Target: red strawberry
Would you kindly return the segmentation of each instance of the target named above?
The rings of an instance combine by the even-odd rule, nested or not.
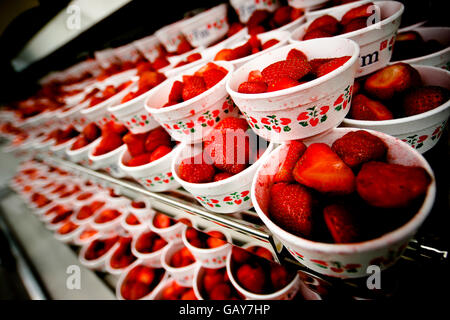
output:
[[[149,132],[147,137],[145,141],[145,147],[146,151],[150,153],[154,151],[158,146],[164,145],[170,147],[171,145],[171,140],[170,135],[161,127],[157,127],[159,128],[154,129]]]
[[[302,142],[297,140],[292,140],[289,144],[288,150],[285,158],[280,168],[274,177],[274,183],[281,182],[295,182],[292,172],[297,162],[306,150],[307,149],[306,145]]]
[[[255,35],[251,35],[249,40],[248,41],[248,42],[252,48],[252,49],[256,49],[257,51],[261,51],[262,44],[260,39]]]
[[[101,131],[99,127],[96,125],[97,124],[93,122],[84,127],[82,133],[87,140],[91,142],[95,140],[101,135]]]
[[[216,61],[223,60],[228,61],[232,60],[232,49],[221,49],[216,55],[214,59]]]
[[[322,64],[317,68],[317,72],[316,73],[317,77],[320,77],[331,72],[340,67],[348,61],[351,57],[349,56],[342,56],[344,57],[334,58],[329,61]]]
[[[158,147],[151,153],[150,162],[154,161],[166,155],[172,151],[172,148],[164,145],[162,145]]]
[[[262,70],[262,74],[265,82],[270,85],[276,81],[281,78],[288,77],[293,79],[298,80],[309,73],[311,71],[311,67],[307,61],[299,59],[290,59],[276,62],[268,66]]]
[[[187,158],[182,161],[179,166],[178,171],[180,178],[188,182],[195,183],[203,183],[212,182],[215,174],[215,169],[213,165],[206,162],[202,153],[194,157]]]
[[[291,16],[290,14],[291,21],[293,21],[303,16],[304,14],[304,10],[302,8],[298,8],[292,7]]]
[[[416,31],[410,30],[412,31],[407,31],[399,33],[396,37],[396,42],[399,41],[418,41],[422,43],[423,43],[423,39],[421,35]]]
[[[167,228],[173,225],[173,220],[169,217],[165,215],[160,213],[156,213],[153,220],[153,225],[157,228],[161,228],[159,229],[166,228]]]
[[[231,288],[229,284],[225,283],[220,283],[214,287],[211,292],[209,296],[210,299],[213,300],[229,300],[231,296]]]
[[[121,135],[121,136],[127,133],[128,131],[128,129],[121,123],[113,121],[110,121],[104,125],[102,129],[102,136],[107,134],[110,133],[115,133]]]
[[[382,159],[386,156],[387,151],[387,147],[383,141],[375,135],[363,130],[357,130],[359,131],[350,132],[335,141],[332,146],[332,149],[349,167],[354,168],[368,161]]]
[[[344,194],[351,194],[355,189],[355,177],[352,171],[329,146],[323,143],[312,143],[307,149],[294,168],[293,175],[296,181],[304,185],[323,193]]]
[[[212,69],[206,70],[203,74],[203,78],[206,85],[207,90],[208,89],[212,87],[219,82],[225,77],[227,73],[225,73],[221,70],[214,68],[210,68]]]
[[[183,82],[179,81],[175,81],[172,86],[169,96],[169,102],[176,102],[178,103],[183,101],[182,93],[183,91],[184,86]]]
[[[312,209],[313,201],[310,193],[304,186],[297,184],[290,184],[282,182],[272,185],[270,192],[270,199],[269,210],[271,219],[282,228],[288,231],[305,237],[310,237],[312,230]]]
[[[165,75],[162,74],[158,72],[152,71],[145,71],[140,76],[138,84],[139,88],[143,88],[147,89],[144,91],[146,91],[154,87],[166,79]]]
[[[184,87],[182,93],[183,101],[186,101],[202,93],[207,90],[205,82],[203,78],[204,77],[197,76],[193,75],[195,76],[183,76]]]
[[[230,55],[230,59],[233,60],[242,58],[252,54],[252,47],[249,41],[240,46],[233,48],[231,53]]]
[[[231,257],[233,261],[239,264],[242,264],[248,261],[252,258],[252,255],[246,250],[236,246],[233,246],[232,249],[232,255]]]
[[[254,70],[249,73],[248,80],[250,82],[258,82],[263,81],[263,78],[261,72],[258,70]]]
[[[179,44],[178,45],[177,50],[177,54],[180,55],[189,51],[193,50],[193,48],[187,40],[183,38]]]
[[[132,167],[144,165],[151,162],[150,158],[152,154],[148,153],[143,153],[141,154],[131,158],[125,165]]]
[[[227,33],[227,37],[230,37],[238,32],[244,28],[244,25],[238,22],[233,22],[230,26],[228,31]]]
[[[262,50],[264,50],[280,42],[278,41],[280,40],[275,39],[271,39],[267,41],[261,46]]]
[[[264,26],[260,25],[252,27],[248,27],[248,33],[251,35],[255,35],[266,32],[266,28]]]
[[[271,92],[286,89],[292,87],[294,87],[300,84],[299,82],[291,78],[287,77],[277,79],[274,83],[273,81],[268,87],[268,88],[267,92]]]
[[[214,182],[220,181],[228,178],[234,175],[231,174],[226,172],[220,172],[215,175],[213,181],[214,179]]]
[[[192,288],[187,290],[181,295],[181,300],[197,300],[197,298],[193,289]]]
[[[180,102],[172,101],[168,101],[167,103],[162,106],[162,108],[169,107],[177,104]]]
[[[237,269],[236,275],[237,279],[243,288],[251,292],[256,293],[262,294],[266,283],[266,279],[265,274],[263,269],[260,265],[256,264],[252,265],[248,264],[244,264]]]
[[[103,135],[102,139],[95,149],[94,153],[95,157],[100,155],[105,154],[121,146],[123,143],[121,136],[115,133],[109,133],[104,135]]]
[[[220,284],[220,283],[224,283],[223,274],[216,269],[207,269],[207,271],[203,278],[203,287],[206,292],[206,293],[210,294],[216,286]]]
[[[270,265],[270,278],[275,291],[277,291],[285,287],[289,282],[289,275],[285,267],[276,263],[274,263]]]
[[[448,101],[449,97],[449,90],[442,87],[434,86],[426,86],[410,90],[404,96],[402,102],[403,109],[406,115],[410,116],[422,113],[436,108]]]
[[[83,135],[80,135],[72,145],[71,148],[71,150],[77,150],[81,148],[90,144],[90,140],[89,142]]]
[[[351,118],[357,120],[371,120],[375,121],[380,120],[388,120],[393,119],[393,115],[389,109],[381,103],[377,101],[371,99],[362,94],[358,94],[353,97],[350,113]]]
[[[332,58],[317,58],[315,59],[309,60],[310,66],[311,64],[312,72],[316,75],[317,75],[317,71],[319,67],[323,64],[328,62],[332,60]]]
[[[145,152],[145,142],[147,135],[147,133],[137,134],[133,134],[130,132],[123,137],[123,142],[127,145],[128,149],[129,152],[132,157],[135,157]]]
[[[351,214],[345,207],[341,205],[334,204],[328,206],[324,208],[323,213],[325,223],[335,242],[336,243],[348,243],[357,242],[359,238],[359,232],[357,227]]]
[[[345,25],[352,21],[352,20],[360,18],[364,18],[367,20],[366,18],[370,17],[373,13],[373,3],[367,3],[355,8],[351,9],[345,13],[343,17],[341,19],[341,24]]]
[[[271,13],[269,11],[265,10],[255,10],[247,22],[247,27],[250,29],[254,27],[259,26],[265,21],[269,19],[271,17]]]
[[[318,29],[310,31],[309,31],[305,33],[302,39],[303,40],[308,40],[320,38],[332,37],[333,35],[322,30]]]
[[[153,68],[156,70],[158,70],[170,64],[170,63],[165,57],[161,56],[158,56],[153,62]]]
[[[412,203],[417,198],[425,194],[431,181],[431,178],[425,169],[421,167],[405,166],[397,164],[392,164],[381,162],[372,161],[364,164],[356,177],[356,188],[359,196],[372,206],[386,208],[392,208],[405,207]]]
[[[186,57],[186,61],[189,63],[199,60],[202,58],[201,54],[197,52],[197,53],[190,54],[190,55]]]
[[[343,34],[351,32],[364,28],[368,26],[367,22],[367,18],[359,18],[357,19],[351,20],[348,24],[344,25],[341,34]]]
[[[259,93],[263,93],[267,91],[267,85],[265,82],[261,81],[248,81],[240,84],[238,91],[239,93],[254,94]]]
[[[280,27],[290,22],[291,20],[291,15],[292,7],[288,6],[281,6],[275,11],[272,19],[277,26]]]
[[[243,118],[232,117],[228,117],[218,122],[214,128],[214,130],[218,130],[222,132],[224,132],[229,129],[236,130],[241,130],[245,131],[248,129],[248,125],[247,121]]]
[[[307,33],[314,30],[320,30],[329,34],[334,35],[339,31],[339,22],[337,19],[330,15],[323,15],[323,16],[316,18],[308,27],[306,31],[306,33]]]
[[[286,60],[295,59],[300,59],[309,61],[306,55],[301,51],[297,49],[291,49],[288,54],[286,58]]]
[[[402,93],[411,88],[420,86],[421,82],[421,77],[417,70],[405,63],[397,63],[385,67],[370,75],[366,80],[364,84],[364,89],[369,95],[382,100],[390,100],[395,94]]]

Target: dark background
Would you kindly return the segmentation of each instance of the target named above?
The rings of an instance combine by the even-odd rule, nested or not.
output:
[[[94,51],[109,47],[116,47],[149,35],[163,26],[181,19],[186,12],[199,8],[208,8],[225,1],[223,0],[158,1],[140,0],[134,0],[84,32],[79,36],[43,59],[34,63],[21,72],[17,74],[11,66],[10,62],[20,51],[31,37],[54,16],[68,5],[69,0],[52,1],[48,0],[35,1],[38,5],[23,12],[12,21],[0,37],[0,68],[1,72],[0,83],[0,103],[23,97],[32,93],[36,88],[35,81],[50,71],[64,69],[88,56],[92,56]],[[402,22],[405,26],[425,19],[429,20],[429,25],[448,25],[448,0],[400,0],[406,7]]]

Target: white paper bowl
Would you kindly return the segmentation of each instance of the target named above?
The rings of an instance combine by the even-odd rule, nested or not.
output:
[[[113,176],[117,178],[121,178],[127,175],[119,168],[118,163],[119,158],[121,153],[127,148],[125,143],[117,148],[107,153],[97,156],[93,155],[97,146],[101,140],[97,140],[92,143],[92,147],[89,152],[88,156],[89,162],[90,167],[95,170],[99,169],[103,169]]]
[[[354,127],[379,131],[396,137],[408,143],[413,148],[422,153],[427,151],[434,147],[439,140],[447,124],[450,113],[450,99],[447,102],[434,109],[417,115],[390,120],[376,121],[369,121],[349,119],[344,119],[342,126],[347,127]],[[421,76],[422,80],[425,85],[435,85],[444,87],[450,90],[450,72],[441,68],[428,66],[412,65],[418,71]]]
[[[94,146],[98,145],[101,139],[101,137],[98,138],[87,145],[81,148],[75,150],[71,150],[72,145],[76,141],[73,141],[73,143],[67,145],[67,147],[65,151],[67,156],[69,160],[75,163],[79,163],[83,165],[88,166],[89,164],[89,154]]]
[[[248,22],[249,19],[255,10],[267,10],[271,12],[275,11],[280,6],[280,2],[278,0],[268,1],[243,0],[242,0],[230,0],[230,4],[235,10],[239,17],[240,22],[244,24]]]
[[[189,250],[193,255],[200,265],[207,268],[212,268],[216,269],[224,267],[226,264],[226,258],[229,252],[232,248],[232,242],[231,238],[228,233],[212,228],[204,230],[199,232],[220,231],[226,238],[226,243],[220,247],[212,248],[199,248],[194,246],[187,240],[186,235],[187,227],[182,234],[182,239],[184,244]]]
[[[190,44],[194,47],[204,46],[206,47],[221,39],[227,34],[229,27],[227,20],[227,3],[223,3],[219,5],[207,10],[187,19],[180,23],[180,29]]]
[[[403,3],[395,1],[377,1],[375,5],[380,6],[381,21],[359,30],[332,37],[335,38],[344,38],[353,40],[357,42],[360,48],[359,63],[359,68],[357,73],[357,77],[363,76],[382,68],[388,64],[392,55],[392,50],[396,35],[404,9]],[[323,14],[328,14],[340,20],[345,13],[350,9],[362,5],[358,2],[323,10],[321,10]],[[290,42],[295,43],[301,42],[306,30],[313,21],[307,16],[308,22],[292,32]]]
[[[172,173],[176,181],[178,181],[184,189],[191,193],[200,204],[207,209],[214,212],[226,214],[238,212],[249,209],[253,206],[251,199],[250,193],[252,181],[257,169],[263,161],[262,159],[268,156],[274,147],[273,143],[270,143],[261,157],[254,163],[241,172],[221,181],[205,183],[192,183],[182,180],[178,174],[178,169],[181,162],[185,159],[196,155],[203,151],[201,144],[193,145],[184,144],[176,153],[172,162]]]
[[[282,229],[268,217],[269,191],[273,182],[273,178],[286,154],[288,145],[283,145],[276,149],[258,170],[252,186],[252,195],[255,209],[261,219],[268,228],[283,244],[292,255],[303,265],[318,273],[339,278],[355,278],[367,276],[367,267],[374,264],[378,264],[382,270],[392,265],[398,260],[409,241],[427,217],[434,203],[436,188],[433,171],[424,158],[416,151],[400,140],[386,134],[374,131],[368,131],[383,140],[388,147],[387,159],[389,163],[420,166],[426,169],[432,179],[422,206],[416,214],[403,226],[378,238],[363,242],[347,244],[336,244],[316,242],[299,237]],[[337,128],[320,135],[304,140],[305,145],[318,142],[330,145],[337,139],[349,132],[360,130],[352,128]]]
[[[410,64],[432,66],[442,68],[449,70],[450,68],[450,27],[419,27],[411,30],[418,32],[422,37],[424,41],[432,40],[436,40],[443,44],[446,48],[436,52],[423,56],[399,61]],[[397,62],[396,60],[391,62]],[[395,44],[394,49],[395,51]]]
[[[165,128],[174,140],[183,142],[192,143],[200,142],[210,132],[217,122],[224,118],[234,115],[237,111],[231,101],[228,101],[228,95],[225,88],[225,83],[229,79],[234,68],[231,63],[224,61],[214,61],[215,64],[228,70],[228,74],[219,82],[216,85],[195,97],[186,101],[168,107],[162,108],[167,102],[173,83],[178,80],[182,81],[182,75],[191,75],[201,68],[199,65],[195,66],[176,76],[171,78],[162,84],[154,91],[148,97],[145,103],[145,108],[161,126]]]
[[[133,178],[140,184],[150,191],[155,192],[160,192],[178,189],[180,185],[174,178],[171,169],[171,163],[177,149],[181,148],[181,143],[169,153],[161,158],[144,165],[132,167],[124,165],[123,160],[127,161],[131,158],[127,147],[123,150],[119,158],[118,163],[120,170]]]
[[[163,252],[161,258],[161,265],[171,276],[179,285],[186,287],[192,287],[195,271],[198,265],[198,261],[184,267],[177,268],[170,266],[170,260],[174,253],[181,249],[185,246],[183,242],[172,242],[164,247]]]
[[[299,139],[312,136],[337,126],[344,118],[348,112],[351,99],[351,92],[358,63],[359,48],[355,41],[341,38],[326,38],[301,42],[282,47],[268,52],[247,63],[236,70],[226,84],[227,90],[234,102],[242,112],[255,133],[267,140],[276,142]],[[247,80],[249,72],[255,70],[262,70],[269,65],[280,60],[285,60],[288,53],[292,49],[297,49],[303,51],[309,59],[331,57],[350,56],[352,57],[341,67],[323,76],[301,85],[279,91],[254,94],[245,94],[237,92],[239,85]]]
[[[150,253],[144,253],[140,251],[137,250],[136,246],[139,239],[139,238],[145,234],[149,233],[153,233],[156,235],[157,233],[152,231],[148,228],[143,230],[139,233],[133,235],[132,247],[132,251],[135,256],[141,259],[143,259],[147,262],[149,266],[153,267],[158,268],[162,267],[161,261],[161,257],[163,253],[164,248],[168,246],[169,244],[168,242],[165,246],[158,250]]]
[[[127,268],[120,276],[116,286],[116,298],[119,300],[127,300],[122,296],[121,292],[121,289],[123,284],[127,277],[129,272],[135,268],[136,266],[143,265],[150,267],[147,262],[146,260],[139,259],[136,261]],[[140,298],[139,300],[153,300],[155,296],[155,295],[159,290],[161,287],[165,285],[169,277],[169,273],[165,272],[164,273],[158,284],[146,295]]]
[[[184,37],[181,30],[181,22],[184,20],[180,20],[164,27],[156,31],[155,35],[158,39],[161,42],[168,52],[176,52],[179,44]]]
[[[275,292],[268,294],[259,294],[251,292],[242,287],[235,278],[235,277],[232,271],[232,267],[234,263],[233,259],[231,258],[232,254],[232,251],[229,251],[227,258],[226,268],[229,280],[237,290],[239,292],[248,300],[291,300],[295,297],[298,292],[300,288],[300,278],[298,272],[294,277],[285,287]]]

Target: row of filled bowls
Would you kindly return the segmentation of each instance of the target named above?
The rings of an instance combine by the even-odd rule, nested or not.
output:
[[[167,101],[153,101],[147,100],[148,96],[155,97],[165,93],[164,89],[170,86],[174,82],[169,79],[162,85],[124,104],[119,104],[126,92],[121,93],[94,107],[82,112],[83,116],[78,112],[85,107],[78,105],[70,111],[59,114],[59,119],[68,121],[86,123],[86,119],[101,122],[112,116],[123,122],[131,131],[136,133],[149,130],[159,124],[166,127],[176,140],[194,142],[199,141],[198,130],[187,134],[173,128],[197,121],[196,117],[199,110],[192,109],[193,104],[204,102],[203,99],[193,100],[186,104],[180,104],[165,108],[160,108]],[[379,2],[383,19],[377,24],[341,36],[352,39],[352,34],[356,33],[355,40],[360,47],[358,76],[372,72],[379,69],[388,64],[392,53],[392,42],[398,27],[397,23],[389,23],[391,19],[397,21],[403,10],[402,4],[392,1]],[[407,138],[416,135],[416,137],[431,137],[434,129],[438,128],[437,122],[426,128],[419,128],[418,124],[412,126],[403,119],[394,121],[380,122],[353,120],[344,120],[345,125],[379,130],[413,142],[417,140]],[[263,66],[268,57],[269,51],[274,50],[287,43],[290,34],[285,31],[277,32],[268,35],[258,36],[264,41],[275,39],[280,40],[277,44],[265,50],[241,59],[232,62],[234,69],[263,54],[265,58],[256,59],[258,67]],[[298,133],[299,127],[289,131],[275,132],[266,132],[263,125],[260,134],[269,139],[283,141],[312,135],[324,130],[307,128],[307,135]],[[202,65],[214,55],[208,55],[209,58],[199,60],[187,65],[168,71],[167,77],[179,76],[188,74],[187,69],[192,73],[191,67]],[[445,65],[449,51],[447,47],[443,52],[432,53],[433,58],[439,57],[439,63],[430,61],[412,60],[413,63],[431,64],[435,66]],[[253,108],[249,103],[248,98],[229,91],[230,96],[242,111],[248,111]],[[373,49],[369,55],[364,54],[364,44],[361,38],[373,38],[377,38],[376,44],[380,51],[375,55]],[[331,50],[326,53],[321,50],[322,45],[318,43],[314,47],[321,53],[320,57],[326,57],[337,54],[336,46],[343,46],[337,43],[329,46]],[[350,8],[361,4],[358,2],[326,10],[338,10],[340,16]],[[125,73],[120,76],[111,78],[112,83],[130,78],[131,73]],[[272,95],[258,95],[257,99],[250,98],[250,102],[260,103],[260,99],[272,98]],[[319,90],[303,90],[306,98],[315,96]],[[266,117],[251,111],[249,116],[258,121]],[[448,30],[443,29],[434,31],[443,38],[447,38]],[[436,140],[428,139],[421,151],[426,151]],[[270,108],[280,114],[284,111],[272,103]],[[440,80],[434,82],[441,84],[446,81],[445,75],[441,74]],[[186,118],[186,111],[194,110],[195,115]],[[419,130],[404,132],[405,127],[414,128]],[[384,11],[391,12],[392,16],[386,17]],[[302,26],[303,30],[307,28],[310,22]],[[294,43],[298,42],[291,36],[290,41]],[[327,81],[327,87],[332,85],[331,81]],[[355,55],[351,49],[347,54]],[[307,110],[308,105],[304,105],[303,111]],[[382,27],[387,23],[391,28]],[[433,71],[423,71],[427,74]],[[107,105],[111,113],[107,112]],[[383,46],[386,41],[389,45]],[[443,114],[442,119],[447,120]],[[368,58],[373,63],[368,63]],[[203,112],[208,111],[204,107]],[[332,99],[331,95],[326,98]],[[383,7],[388,6],[389,10]],[[435,84],[432,80],[430,84]],[[278,93],[274,97],[279,97]],[[47,120],[50,115],[46,115]]]
[[[133,201],[123,197],[110,195],[109,191],[86,181],[72,177],[67,172],[31,161],[21,164],[19,172],[10,184],[23,198],[27,204],[48,229],[54,231],[55,238],[64,242],[80,246],[79,257],[81,263],[91,269],[110,273],[119,276],[116,293],[118,299],[269,299],[292,299],[300,292],[310,298],[317,298],[301,283],[299,275],[274,263],[272,253],[266,248],[251,242],[243,246],[247,251],[232,247],[229,235],[213,229],[207,229],[202,233],[187,225],[193,225],[197,228],[196,224],[186,219],[175,220],[154,211],[147,200]],[[109,221],[105,219],[105,212],[122,211],[122,215],[113,217]],[[256,281],[248,281],[249,270],[257,272]],[[91,216],[85,213],[88,207],[92,208]],[[40,197],[46,197],[50,202],[46,204]],[[73,189],[78,185],[83,189]]]

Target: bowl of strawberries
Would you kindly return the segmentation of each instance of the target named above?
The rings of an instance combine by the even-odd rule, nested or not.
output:
[[[250,187],[257,168],[265,157],[272,151],[274,145],[258,137],[253,131],[249,130],[247,122],[244,118],[228,117],[218,123],[202,143],[192,145],[182,144],[175,154],[172,163],[172,173],[176,181],[180,183],[182,187],[192,194],[199,203],[208,210],[220,213],[233,213],[251,208]]]
[[[265,52],[278,48],[286,44],[290,35],[287,31],[277,31],[267,34],[251,35],[242,41],[235,43],[233,43],[217,52],[214,58],[214,61],[229,61],[237,68]]]
[[[163,250],[161,258],[161,262],[162,266],[171,276],[179,285],[187,287],[193,287],[193,280],[198,263],[193,255],[183,242],[177,241],[179,242],[170,242]]]
[[[225,36],[230,28],[227,19],[227,3],[223,3],[197,14],[192,17],[182,21],[179,26],[181,31],[188,41],[193,47],[208,46],[216,42]]]
[[[247,300],[292,300],[298,292],[300,287],[300,277],[295,269],[286,267],[272,261],[260,257],[250,253],[243,249],[238,247],[234,247],[228,254],[226,268],[228,277],[230,281],[240,294],[244,296]]]
[[[96,123],[92,122],[83,128],[80,134],[73,143],[69,144],[65,150],[66,154],[70,161],[84,165],[88,165],[88,157],[89,153],[95,142],[99,143],[100,140],[98,140],[101,136],[101,130]]]
[[[128,131],[124,125],[113,121],[109,121],[104,125],[102,127],[101,139],[97,139],[92,145],[88,154],[89,164],[94,170],[103,169],[115,177],[120,178],[126,175],[120,168],[118,165],[118,161],[121,154],[126,149],[126,145],[124,144],[122,139]]]
[[[156,212],[149,224],[149,228],[160,236],[168,242],[180,242],[182,237],[182,233],[186,226],[183,222],[174,219],[160,212]]]
[[[215,124],[223,118],[233,115],[237,112],[225,89],[225,84],[234,69],[231,63],[224,61],[218,61],[213,63],[208,63],[202,66],[196,66],[170,79],[160,86],[149,95],[145,103],[146,109],[169,133],[176,141],[183,141],[189,143],[193,143],[201,141],[209,132]]]
[[[252,186],[252,196],[257,213],[269,229],[301,264],[321,274],[342,278],[367,277],[367,267],[377,264],[382,270],[391,266],[398,260],[408,243],[427,217],[434,203],[436,188],[433,172],[425,159],[407,144],[396,138],[383,133],[352,128],[337,128],[308,139],[291,141],[276,149],[258,170]]]
[[[380,131],[394,136],[406,142],[412,147],[423,153],[434,147],[439,140],[446,126],[450,113],[450,72],[444,69],[429,66],[411,65],[404,63],[395,63],[381,69],[356,82],[354,93],[352,105],[349,113],[342,123],[344,127],[355,127]]]
[[[86,121],[95,121],[100,127],[111,120],[111,115],[108,111],[108,107],[112,105],[117,105],[130,92],[133,87],[133,84],[139,79],[136,75],[137,71],[135,68],[112,76],[96,84],[90,91],[94,93],[89,99],[86,107],[79,111],[80,116],[86,118]]]
[[[102,233],[101,235],[93,238],[82,247],[79,253],[79,259],[82,264],[88,268],[101,271],[105,270],[105,264],[111,254],[119,245],[119,241],[121,237],[115,233]]]
[[[147,189],[154,192],[159,192],[177,189],[180,185],[173,177],[171,170],[171,162],[177,148],[176,143],[172,141],[170,135],[162,127],[158,127],[145,133],[135,134],[129,133],[124,136],[123,140],[127,146],[119,156],[118,165],[121,171],[132,177],[139,183]]]
[[[164,285],[159,288],[158,292],[155,292],[154,300],[198,300],[192,287],[186,287],[179,285],[174,279],[169,279]]]
[[[321,10],[321,16],[314,18],[307,15],[307,22],[292,32],[290,41],[293,43],[312,39],[329,37],[346,38],[356,41],[360,47],[359,66],[357,77],[368,74],[385,66],[388,64],[392,55],[392,49],[395,39],[396,33],[399,27],[404,8],[402,3],[394,1],[377,1],[375,4],[371,2],[362,4],[359,2],[351,3],[333,8]]]
[[[441,67],[448,70],[450,62],[450,27],[420,27],[414,29],[398,33],[395,42],[393,55],[391,61],[399,61],[411,64],[428,65],[430,66]]]
[[[245,298],[236,289],[231,282],[227,273],[226,267],[218,268],[207,268],[200,265],[196,269],[193,285],[194,292],[198,300],[242,300]]]
[[[132,237],[130,236],[124,236],[119,239],[119,246],[116,248],[114,250],[107,260],[105,264],[106,271],[112,274],[117,275],[122,273],[130,265],[138,259],[134,256],[131,249]]]
[[[166,284],[168,278],[168,274],[163,268],[156,268],[149,266],[145,260],[140,259],[131,264],[120,276],[116,288],[116,296],[118,300],[153,300],[155,295],[160,290],[158,289]]]
[[[231,248],[231,238],[229,235],[214,229],[207,229],[203,232],[199,231],[192,227],[188,227],[183,231],[182,236],[183,242],[201,265],[207,268],[220,268],[225,266],[226,262],[226,257]]]
[[[164,249],[168,242],[155,232],[152,231],[147,228],[138,234],[133,235],[133,240],[131,249],[134,255],[139,258],[145,260],[150,266],[155,267],[161,267],[161,257]]]
[[[154,88],[164,81],[166,77],[164,74],[154,70],[151,63],[142,63],[138,68],[138,72],[139,80],[130,87],[130,91],[119,101],[109,106],[108,110],[112,115],[113,119],[121,122],[133,133],[140,133],[148,131],[155,128],[159,125],[146,111],[144,107],[144,101]]]
[[[331,39],[318,39],[282,47],[263,54],[237,69],[227,83],[227,90],[233,100],[245,116],[253,131],[267,140],[277,142],[308,137],[320,133],[336,126],[343,120],[348,111],[358,62],[359,47],[353,40],[338,38]]]

